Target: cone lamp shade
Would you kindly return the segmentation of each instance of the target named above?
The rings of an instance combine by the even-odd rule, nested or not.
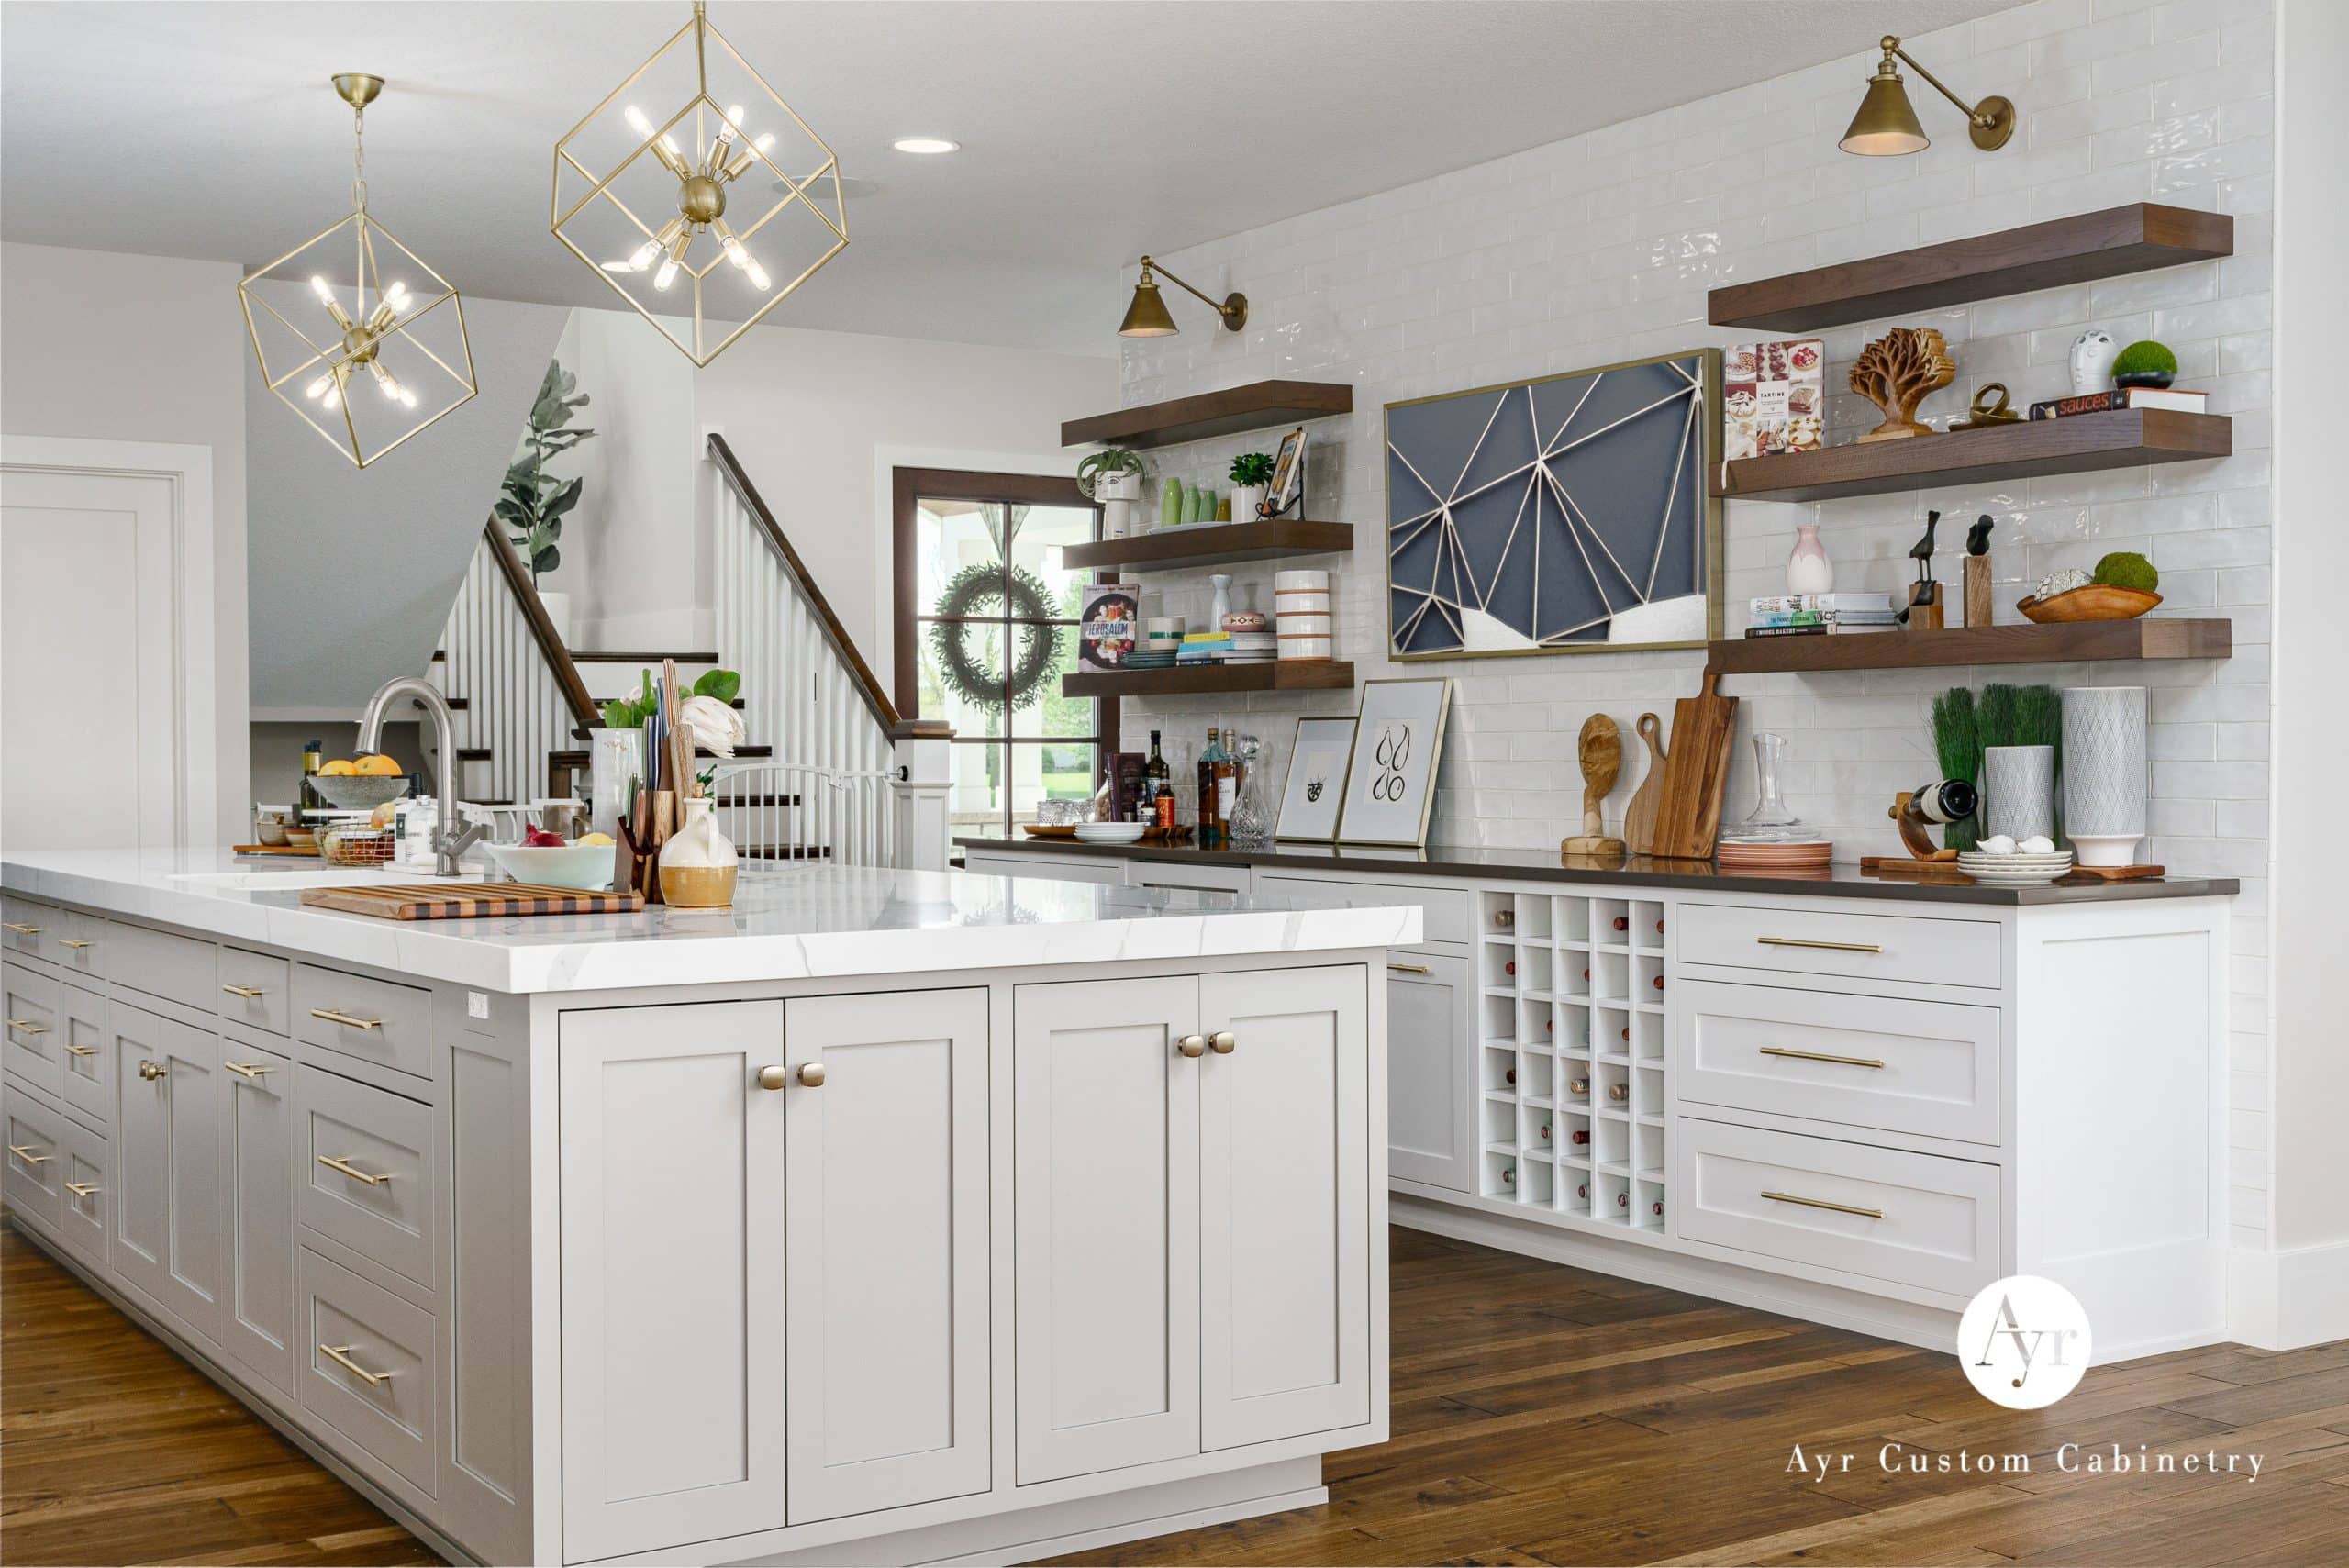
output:
[[[1166,306],[1158,285],[1146,271],[1142,279],[1137,285],[1131,301],[1119,330],[1119,336],[1130,338],[1148,338],[1174,335],[1178,328]]]
[[[1903,155],[1923,150],[1930,144],[1907,94],[1903,81],[1887,59],[1876,75],[1871,78],[1864,99],[1838,146],[1846,152],[1869,156]]]

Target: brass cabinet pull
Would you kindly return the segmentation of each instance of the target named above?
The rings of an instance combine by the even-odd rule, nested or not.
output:
[[[1230,1055],[1236,1049],[1236,1039],[1230,1031],[1218,1031],[1209,1038],[1209,1045],[1216,1053],[1221,1055]]]
[[[1823,1053],[1775,1046],[1757,1047],[1759,1053],[1766,1056],[1863,1067],[1881,1070],[1887,1064],[1881,1060],[1828,1053]]]
[[[1180,1038],[1177,1042],[1177,1050],[1184,1057],[1196,1059],[1204,1055],[1208,1049],[1208,1041],[1202,1035],[1189,1034]]]
[[[334,1347],[321,1343],[317,1349],[350,1373],[362,1380],[372,1387],[382,1385],[395,1374],[390,1372],[372,1373],[351,1361],[347,1353],[351,1347]]]
[[[48,1026],[41,1025],[27,1019],[9,1018],[6,1020],[8,1028],[24,1034],[35,1036],[49,1032]]]
[[[40,934],[44,928],[19,922],[0,922],[8,930],[20,935],[29,936]]]
[[[786,1087],[790,1080],[789,1068],[779,1064],[770,1064],[760,1069],[757,1074],[757,1082],[762,1088],[767,1090],[781,1090]]]
[[[223,1062],[224,1069],[250,1080],[256,1080],[273,1069],[266,1063],[254,1062]]]
[[[373,1187],[385,1184],[393,1179],[391,1173],[370,1173],[352,1165],[343,1157],[317,1156],[317,1162]]]
[[[164,1065],[147,1060],[141,1060],[139,1068],[139,1076],[144,1080],[151,1081],[162,1078],[167,1075],[167,1069]]]
[[[1879,944],[1765,936],[1756,938],[1758,945],[1879,954],[1884,951]]]
[[[79,1198],[87,1199],[95,1195],[100,1190],[95,1184],[69,1183],[62,1184],[65,1190]]]
[[[313,1018],[348,1027],[367,1030],[376,1029],[382,1026],[383,1020],[374,1018],[362,1018],[328,1008],[313,1008],[310,1013]]]
[[[237,984],[225,984],[220,988],[223,993],[247,999],[252,999],[260,997],[265,994],[263,988]],[[313,1013],[317,1017],[327,1017],[325,1013]]]
[[[89,1057],[98,1054],[97,1048],[69,1044],[62,1048],[71,1055],[77,1057]]]
[[[73,950],[85,950],[95,945],[94,941],[86,940],[59,939],[60,945]]]
[[[1386,966],[1391,973],[1421,975],[1427,975],[1432,973],[1431,966],[1414,963],[1389,962]]]
[[[1857,1216],[1880,1220],[1886,1217],[1881,1209],[1847,1205],[1773,1191],[1764,1190],[1759,1194],[1764,1199]]]
[[[819,1062],[808,1062],[801,1065],[797,1070],[797,1081],[802,1086],[815,1088],[822,1086],[827,1079],[826,1068]]]
[[[43,1154],[36,1154],[28,1146],[7,1145],[8,1152],[27,1163],[35,1165],[49,1162],[53,1156]]]

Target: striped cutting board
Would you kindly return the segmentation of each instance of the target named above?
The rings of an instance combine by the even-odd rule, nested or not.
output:
[[[591,892],[522,883],[461,883],[426,884],[328,887],[305,890],[299,896],[302,904],[357,914],[400,920],[486,918],[639,912],[645,906],[642,895],[632,893]]]

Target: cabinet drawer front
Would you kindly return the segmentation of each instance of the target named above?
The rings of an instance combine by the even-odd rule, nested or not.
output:
[[[291,1010],[290,965],[286,960],[224,945],[218,952],[218,1012],[225,1021],[283,1035],[289,1033]]]
[[[107,1139],[78,1125],[69,1117],[61,1118],[62,1147],[59,1228],[66,1241],[94,1265],[102,1269],[107,1264],[112,1198],[111,1151]]]
[[[1677,959],[1683,963],[1718,964],[1792,973],[1991,988],[2000,984],[2000,927],[1997,921],[1685,903],[1673,925]]]
[[[61,986],[61,1027],[60,1061],[61,1096],[67,1106],[101,1128],[113,1121],[115,1058],[106,1033],[106,1007],[103,996],[72,984]]]
[[[61,1094],[60,1062],[64,1057],[60,982],[52,975],[35,971],[31,967],[12,962],[0,966],[0,973],[5,973],[5,1071],[54,1096]]]
[[[0,1187],[11,1206],[38,1218],[52,1233],[60,1224],[61,1189],[67,1160],[61,1131],[65,1119],[61,1113],[19,1086],[11,1084],[5,1095],[5,1110],[0,1110],[0,1127],[5,1127],[5,1179]]]
[[[298,1213],[303,1224],[429,1288],[435,1285],[430,1107],[306,1063],[299,1067]]]
[[[1257,885],[1274,895],[1312,907],[1358,907],[1419,905],[1423,916],[1423,942],[1465,943],[1471,940],[1471,895],[1466,889],[1430,884],[1409,878],[1398,878],[1393,884],[1266,873],[1258,873]]]
[[[354,1448],[430,1496],[436,1491],[434,1402],[438,1340],[433,1316],[306,1248],[300,1256],[301,1404]]]
[[[1126,862],[1120,859],[1061,853],[1029,856],[1005,856],[966,850],[965,870],[974,874],[1009,877],[1043,878],[1117,885],[1126,882]]]
[[[65,933],[62,912],[55,907],[13,895],[0,895],[0,949],[11,954],[52,962],[61,950],[54,946],[56,938]]]
[[[1999,1011],[1998,1007],[1685,980],[1675,997],[1674,1071],[1679,1099],[1994,1145],[1999,1137]]]
[[[294,971],[294,1018],[295,1037],[307,1043],[428,1079],[433,1077],[431,992],[303,963]]]
[[[1173,862],[1138,861],[1127,862],[1126,880],[1130,885],[1154,890],[1238,893],[1248,892],[1253,877],[1246,866],[1223,866]]]
[[[117,923],[109,935],[108,981],[176,1001],[208,1014],[216,1011],[216,948],[210,943],[144,927]]]
[[[111,926],[98,916],[69,910],[63,914],[63,929],[51,940],[50,954],[63,971],[94,979],[103,979],[110,944]]]
[[[1683,1117],[1672,1173],[1682,1238],[1965,1297],[2000,1274],[1999,1170],[1990,1165]]]

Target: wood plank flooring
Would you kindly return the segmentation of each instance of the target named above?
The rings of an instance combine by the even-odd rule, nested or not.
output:
[[[2227,1346],[2097,1370],[2053,1412],[2008,1414],[1972,1392],[1951,1357],[1398,1229],[1393,1232],[1394,1440],[1325,1462],[1330,1504],[1055,1560],[1133,1564],[2088,1563],[2173,1568],[2332,1568],[2349,1560],[2349,1341],[2276,1355]],[[433,1563],[429,1551],[9,1230],[0,1234],[0,1558],[10,1563]],[[2158,1452],[2260,1452],[2260,1480],[2175,1473],[2119,1477],[2060,1473],[2051,1455],[2065,1441]],[[1922,1456],[2025,1452],[2030,1473],[1882,1473],[1875,1456],[1886,1441]],[[1809,1453],[1854,1454],[1852,1469],[1812,1481],[1787,1473],[1795,1441]]]

